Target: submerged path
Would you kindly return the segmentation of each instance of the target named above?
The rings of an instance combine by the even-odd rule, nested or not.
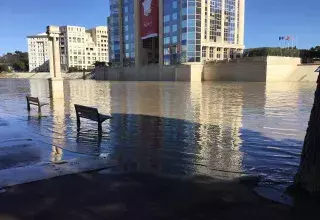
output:
[[[64,175],[106,168],[116,165],[104,155],[93,156],[71,152],[61,148],[48,139],[37,133],[32,126],[28,126],[23,120],[20,120],[12,115],[2,113],[0,119],[0,189],[6,187],[29,182],[41,180]]]

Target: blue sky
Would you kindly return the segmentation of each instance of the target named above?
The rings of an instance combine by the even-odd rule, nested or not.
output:
[[[106,18],[109,14],[109,0],[56,0],[52,1],[44,0],[0,0],[0,55],[7,52],[18,50],[27,51],[26,36],[43,32],[48,24],[59,25],[76,25],[90,27],[101,25],[106,25]],[[320,8],[320,0],[314,0],[246,0],[245,44],[247,48],[251,47],[274,46],[278,46],[278,37],[289,35],[294,36],[296,40],[295,44],[300,48],[309,48],[316,45],[320,45],[320,30],[318,9]]]

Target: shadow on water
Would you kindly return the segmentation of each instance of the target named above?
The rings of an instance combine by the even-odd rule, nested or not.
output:
[[[235,133],[232,128],[216,125],[195,123],[187,120],[136,114],[112,114],[112,119],[103,124],[103,134],[99,136],[95,122],[83,120],[83,129],[77,133],[76,124],[76,118],[71,115],[64,116],[64,120],[57,123],[52,123],[52,116],[44,117],[28,116],[28,125],[29,131],[41,135],[40,140],[51,145],[65,150],[82,154],[95,155],[108,155],[119,162],[119,166],[113,170],[122,172],[140,172],[163,173],[177,175],[191,175],[200,174],[225,179],[235,178],[247,174],[263,176],[263,185],[277,185],[281,188],[291,183],[292,178],[298,167],[302,142],[292,139],[277,140],[266,136],[261,133],[247,129],[241,129]]]
[[[99,137],[95,122],[83,121],[84,127],[79,134],[77,131],[75,118],[68,116],[63,121],[66,133],[62,133],[46,121],[51,121],[51,117],[41,118],[44,121],[40,124],[34,123],[32,127],[35,132],[43,135],[44,140],[69,151],[86,154],[95,155],[108,154],[112,159],[116,159],[119,163],[118,171],[164,173],[182,175],[189,175],[200,174],[222,178],[234,178],[246,174],[261,175],[264,179],[264,184],[281,185],[289,185],[297,169],[303,142],[292,139],[286,139],[278,140],[265,136],[261,133],[247,129],[240,129],[238,133],[233,133],[231,128],[208,124],[201,124],[179,119],[135,114],[112,114],[112,119],[103,124],[103,133]],[[39,118],[34,118],[37,123]]]
[[[204,125],[183,120],[177,119],[143,115],[123,114],[113,114],[113,118],[110,123],[110,131],[104,133],[104,137],[102,141],[101,151],[107,151],[111,157],[118,159],[122,167],[122,171],[161,172],[173,174],[203,174],[216,177],[227,178],[237,177],[243,174],[251,174],[262,175],[266,180],[288,184],[296,171],[299,161],[302,142],[294,140],[283,140],[279,141],[271,138],[266,137],[260,133],[245,129],[241,129],[239,134],[234,135],[227,129],[223,130],[219,125]],[[237,142],[240,138],[241,142]]]

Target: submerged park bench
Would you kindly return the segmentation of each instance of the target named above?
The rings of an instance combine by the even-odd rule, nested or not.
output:
[[[27,107],[28,111],[31,111],[31,105],[39,106],[38,107],[38,112],[41,113],[41,107],[46,106],[44,105],[48,105],[48,103],[40,103],[39,99],[38,97],[34,97],[26,96],[27,102]]]
[[[77,130],[79,133],[80,129],[80,124],[81,126],[80,118],[83,118],[98,122],[98,130],[100,134],[102,131],[102,123],[108,119],[111,119],[111,116],[103,115],[99,113],[97,108],[95,108],[79,105],[75,104],[75,107],[77,119]]]

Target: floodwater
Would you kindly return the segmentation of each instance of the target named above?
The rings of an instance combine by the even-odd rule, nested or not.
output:
[[[44,160],[52,161],[73,158],[72,154],[97,156],[106,155],[119,163],[116,169],[120,171],[135,171],[163,173],[177,175],[192,175],[196,174],[207,175],[219,178],[232,178],[245,174],[262,175],[262,185],[277,188],[290,184],[299,164],[303,141],[313,101],[315,83],[217,83],[210,82],[200,83],[166,82],[104,82],[76,80],[66,81],[54,91],[54,95],[51,99],[47,80],[23,80],[7,79],[0,81],[0,125],[1,137],[0,158],[11,153],[26,154],[21,150],[15,151],[13,147],[19,148],[35,140],[38,147],[28,146],[28,159],[15,161],[10,159],[6,162],[0,161],[0,169],[16,166],[24,166],[38,163]],[[83,120],[81,132],[77,134],[74,104],[78,104],[97,107],[102,114],[112,115],[112,119],[103,123],[103,135],[99,139],[96,122]],[[43,108],[42,114],[39,118],[35,108],[29,115],[26,109],[25,95],[35,96],[51,104]]]

